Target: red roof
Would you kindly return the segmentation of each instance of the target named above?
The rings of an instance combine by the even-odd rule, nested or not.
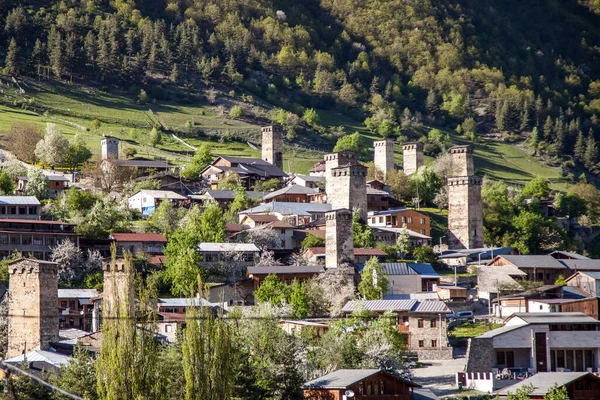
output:
[[[110,233],[110,237],[116,241],[127,242],[159,242],[166,243],[167,239],[161,234],[155,233]]]
[[[73,226],[76,224],[71,224],[66,222],[60,221],[41,220],[27,219],[12,219],[8,218],[10,219],[0,219],[0,223],[27,223],[36,224],[57,225]]]
[[[243,227],[241,224],[226,224],[226,231],[229,232],[238,232],[242,231]]]
[[[150,260],[150,264],[157,265],[165,265],[166,263],[166,257],[163,255],[158,255],[156,256],[152,256]]]
[[[354,248],[354,256],[385,256],[388,254],[383,251],[377,248]],[[326,255],[326,247],[313,247],[306,250],[311,252],[315,255]]]
[[[255,222],[260,222],[265,223],[278,221],[278,219],[275,215],[255,214],[249,214],[245,216]]]

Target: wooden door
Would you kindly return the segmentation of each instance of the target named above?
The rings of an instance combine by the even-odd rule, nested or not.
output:
[[[535,332],[535,351],[536,367],[538,372],[548,372],[547,364],[546,343],[546,333],[542,332]]]

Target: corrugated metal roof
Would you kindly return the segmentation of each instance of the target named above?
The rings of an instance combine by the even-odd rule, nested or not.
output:
[[[89,299],[94,297],[98,295],[96,289],[58,289],[58,299],[65,298],[76,298]]]
[[[268,200],[276,197],[281,195],[288,194],[292,195],[295,194],[315,194],[319,192],[317,189],[310,188],[300,185],[291,185],[267,194],[263,198],[263,200]]]
[[[432,265],[427,263],[409,263],[408,266],[423,277],[428,278],[439,278],[440,276],[434,269]]]
[[[72,328],[70,329],[60,330],[59,333],[59,338],[64,339],[77,339],[88,335],[91,333],[78,329]]]
[[[301,179],[307,182],[325,182],[325,177],[323,176],[314,176],[306,175],[296,174],[295,178]]]
[[[34,196],[0,196],[0,205],[39,205],[41,204],[38,199]]]
[[[270,212],[275,212],[284,215],[310,216],[313,214],[323,214],[332,210],[331,204],[311,203],[276,202],[266,203],[243,211],[239,214],[265,213]]]
[[[589,259],[591,258],[575,253],[567,252],[565,251],[557,250],[550,253],[551,256],[558,254],[566,256],[572,258],[570,259],[582,260]]]
[[[188,307],[193,305],[195,306],[212,307],[217,305],[209,302],[205,299],[201,298],[159,298],[158,301],[161,307]]]
[[[354,256],[386,256],[387,254],[383,250],[376,248],[354,248]],[[312,247],[307,249],[314,255],[326,255],[326,247]]]
[[[379,373],[383,373],[389,376],[393,376],[399,381],[403,382],[410,387],[420,387],[420,385],[402,378],[394,374],[377,369],[340,369],[313,380],[309,381],[304,384],[304,388],[323,389],[346,389],[351,385]]]
[[[179,200],[185,200],[188,198],[172,191],[160,190],[147,190],[143,189],[136,193],[141,193],[142,195],[146,195],[155,198],[160,198],[158,199],[165,198]]]
[[[384,296],[384,300],[407,300],[411,299],[420,300],[439,300],[437,292],[425,292],[421,293],[399,294],[388,294]]]
[[[232,200],[236,197],[236,192],[232,190],[207,190],[203,195],[199,196],[194,195],[193,198],[211,198],[217,200]],[[251,199],[258,198],[263,196],[263,192],[251,191],[246,191],[246,195]],[[188,197],[192,198],[192,194]]]
[[[567,259],[563,260],[557,260],[568,268],[573,270],[580,271],[600,271],[600,259],[576,259],[578,260],[572,259]]]
[[[70,357],[65,355],[54,352],[43,350],[36,350],[6,360],[3,362],[14,363],[22,363],[25,359],[29,362],[46,362],[52,365],[57,367],[68,364]]]
[[[383,263],[385,270],[387,275],[417,275],[417,272],[407,265],[407,263]]]
[[[497,392],[501,395],[506,395],[509,393],[514,393],[519,389],[531,384],[534,389],[528,396],[544,396],[555,386],[560,387],[582,378],[590,379],[600,381],[598,377],[589,372],[538,372],[538,373],[516,384],[502,388]]]
[[[559,269],[566,269],[567,267],[558,260],[553,257],[549,255],[503,255],[498,257],[500,257],[519,268],[536,268]],[[569,261],[567,260],[561,260],[564,261]]]
[[[314,266],[276,266],[254,267],[248,267],[247,270],[248,274],[290,274],[315,273],[320,273],[324,271],[324,266],[312,265]]]
[[[350,301],[342,308],[342,312],[350,313],[357,310],[364,309],[375,312],[396,311],[407,311],[417,313],[447,313],[451,311],[444,302],[437,300],[420,300],[411,299],[407,300],[378,300],[356,301]]]
[[[549,313],[514,313],[509,319],[517,317],[525,321],[530,324],[557,324],[574,323],[579,324],[583,323],[590,324],[600,324],[599,321],[580,312],[553,312]]]
[[[415,308],[413,308],[412,312],[419,313],[448,313],[453,311],[443,302],[438,300],[425,300],[423,301],[419,301]]]
[[[200,243],[198,246],[198,250],[201,252],[225,252],[229,251],[240,252],[258,252],[259,250],[255,244],[249,243]]]
[[[524,323],[525,324],[519,324],[500,327],[484,333],[476,337],[479,338],[492,338],[500,335],[517,329],[528,325]]]
[[[161,234],[157,233],[111,233],[110,235],[113,240],[124,242],[155,242],[166,243],[167,239]]]

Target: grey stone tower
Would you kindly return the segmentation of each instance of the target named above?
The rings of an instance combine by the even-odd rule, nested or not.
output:
[[[269,126],[265,126],[261,128],[262,136],[262,159],[282,169],[283,169],[283,165],[282,148],[283,144],[282,135],[282,128],[278,125],[271,125]]]
[[[481,177],[474,175],[473,150],[471,146],[454,146],[449,151],[452,156],[454,177],[448,177],[448,249],[463,249],[480,248],[484,247],[483,234],[483,208],[481,194],[481,187],[482,181]]]
[[[56,263],[30,259],[20,259],[9,264],[9,307],[8,330],[8,346],[6,358],[14,357],[33,350],[48,349],[51,342],[57,341],[59,336],[58,295],[58,287],[57,283],[58,267]]]
[[[119,159],[119,141],[116,137],[106,136],[101,140],[102,154],[102,160],[113,159]]]
[[[367,197],[366,182],[367,168],[358,162],[358,157],[356,153],[351,151],[343,151],[325,155],[326,165],[326,184],[327,202],[332,205],[333,210],[339,209],[360,210],[362,218],[366,221],[367,209]]]
[[[346,262],[354,262],[354,248],[352,232],[352,211],[348,209],[337,209],[329,212],[325,214],[326,224],[326,269],[335,268]]]
[[[384,139],[386,140],[374,142],[374,163],[376,168],[384,173],[384,177],[394,169],[394,142],[389,139]]]
[[[134,289],[133,278],[134,272],[130,260],[122,259],[116,259],[103,264],[103,271],[104,275],[103,284],[103,294],[102,317],[115,317],[125,314],[132,316],[135,314]]]
[[[403,145],[403,170],[406,175],[411,175],[415,173],[420,167],[424,165],[424,158],[423,154],[424,144],[421,142],[408,142]]]

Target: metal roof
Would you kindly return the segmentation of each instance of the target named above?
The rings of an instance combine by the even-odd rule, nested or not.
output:
[[[387,275],[416,275],[419,274],[405,263],[384,263],[382,264],[385,269]]]
[[[232,200],[236,197],[236,192],[232,190],[208,190],[203,194],[199,196],[195,195],[190,195],[189,198],[211,198],[217,200]],[[263,196],[264,192],[252,191],[246,191],[246,195],[251,199],[259,198]]]
[[[566,266],[567,268],[578,271],[600,271],[600,259],[565,259],[561,260],[556,260]]]
[[[500,327],[484,333],[476,337],[479,338],[492,338],[503,334],[514,330],[515,330],[528,325],[525,323],[521,323],[523,324],[518,324]]]
[[[371,226],[371,228],[375,231],[380,230],[378,231],[388,232],[392,233],[399,234],[403,231],[404,228],[384,227],[375,226]],[[407,229],[410,238],[413,239],[431,239],[431,236],[429,236]]]
[[[116,160],[116,164],[120,166],[130,167],[151,168],[169,168],[173,167],[169,163],[165,161],[145,160]]]
[[[71,329],[60,330],[59,333],[59,338],[68,340],[77,339],[88,335],[91,333],[86,331],[74,328],[69,328]]]
[[[161,307],[188,307],[194,305],[194,306],[213,307],[217,305],[206,300],[206,299],[194,297],[195,298],[159,298],[158,301]]]
[[[558,254],[566,256],[572,258],[570,259],[582,260],[589,259],[591,258],[575,253],[567,252],[565,251],[557,250],[552,252],[548,255],[553,255]]]
[[[39,205],[41,204],[38,199],[34,196],[0,196],[0,205]]]
[[[502,388],[497,392],[501,395],[506,395],[509,393],[515,393],[518,389],[531,384],[534,389],[528,396],[545,396],[555,385],[560,387],[585,377],[589,379],[600,381],[598,377],[589,372],[538,372],[530,377],[513,385]]]
[[[314,194],[319,193],[318,189],[309,188],[301,185],[290,185],[278,190],[269,193],[264,196],[262,200],[269,200],[278,196],[286,194],[294,195],[295,194]]]
[[[36,350],[29,352],[24,355],[22,354],[9,359],[4,360],[4,362],[11,363],[22,363],[25,359],[29,362],[45,362],[54,366],[60,367],[59,366],[68,364],[70,357],[59,353],[43,350]]]
[[[305,203],[283,202],[274,201],[269,203],[262,204],[240,212],[240,214],[265,213],[270,212],[274,212],[284,215],[310,216],[313,214],[323,214],[332,210],[332,204],[312,203]]]
[[[155,242],[166,243],[167,239],[161,234],[157,233],[111,233],[110,237],[116,241],[127,242]]]
[[[198,244],[198,250],[201,252],[225,252],[229,251],[240,252],[258,252],[259,250],[255,244],[249,243],[203,243]]]
[[[294,178],[294,179],[297,178],[301,179],[307,182],[325,182],[325,177],[323,176],[312,176],[308,175],[296,174]]]
[[[97,289],[58,289],[58,299],[67,298],[76,298],[89,299],[94,297],[98,295]]]
[[[307,382],[302,386],[305,388],[320,389],[345,389],[351,385],[379,373],[383,373],[389,376],[395,377],[398,381],[402,381],[409,386],[414,387],[420,387],[420,385],[404,379],[394,374],[378,369],[340,369],[313,380]]]
[[[432,265],[427,263],[409,263],[408,266],[423,277],[426,278],[439,278],[440,276],[434,269]]]
[[[144,189],[139,191],[131,197],[135,196],[137,193],[141,193],[142,195],[146,195],[155,198],[159,198],[159,199],[163,198],[179,200],[185,200],[188,198],[172,191],[160,190],[146,190]]]
[[[595,280],[600,280],[600,271],[577,271],[579,272],[575,274],[567,279],[567,281],[571,281],[575,276],[579,274],[587,276]]]
[[[425,300],[421,301],[413,299],[408,300],[378,300],[356,301],[350,301],[342,308],[342,312],[351,312],[362,309],[376,312],[395,311],[406,311],[418,313],[447,313],[451,311],[444,302],[437,300]]]
[[[291,274],[314,273],[319,273],[324,272],[324,266],[314,265],[312,266],[276,266],[254,267],[248,267],[247,270],[248,274]]]
[[[520,268],[535,268],[558,269],[566,269],[567,267],[558,260],[553,257],[549,255],[504,255],[500,256],[497,256]],[[564,261],[569,261],[567,260],[561,260]],[[582,260],[577,260],[580,262]]]
[[[411,299],[420,300],[439,300],[437,292],[425,292],[421,293],[399,294],[390,294],[384,295],[384,300],[407,300]]]
[[[580,312],[546,312],[544,313],[515,313],[506,319],[519,318],[529,324],[568,324],[572,323],[581,324],[600,324],[599,321]]]

